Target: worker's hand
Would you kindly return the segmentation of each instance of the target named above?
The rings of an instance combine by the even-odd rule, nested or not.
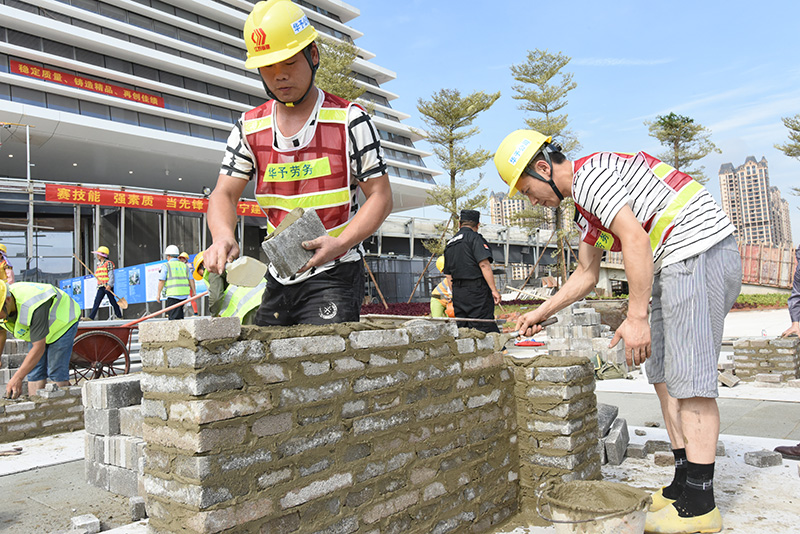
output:
[[[238,258],[240,254],[239,246],[234,237],[216,240],[206,251],[203,256],[203,263],[205,268],[211,272],[221,275],[225,272],[226,264],[231,262]]]
[[[795,336],[800,337],[800,322],[793,322],[791,327],[782,333],[781,337],[786,337]]]
[[[540,310],[542,308],[538,308],[522,315],[517,319],[516,328],[519,333],[519,336],[524,337],[532,336],[544,329],[538,324],[545,320],[546,318]]]
[[[492,295],[494,302],[495,305],[499,305],[501,302],[501,296],[497,290],[492,290]]]
[[[613,338],[609,346],[610,348],[616,346],[620,340],[624,340],[626,361],[629,366],[634,364],[639,365],[643,364],[651,355],[651,339],[650,326],[648,321],[645,317],[640,319],[628,317],[617,329]]]
[[[6,389],[5,397],[15,399],[19,397],[22,393],[22,377],[15,373],[15,376],[12,377],[7,384]]]
[[[307,250],[315,250],[314,256],[297,272],[301,273],[306,271],[313,267],[317,267],[344,255],[348,249],[345,243],[340,239],[325,235],[302,243],[303,248]]]

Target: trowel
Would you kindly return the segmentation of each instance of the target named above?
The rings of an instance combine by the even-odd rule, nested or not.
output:
[[[230,263],[226,264],[226,281],[230,284],[242,287],[254,287],[260,284],[263,280],[267,270],[267,265],[251,257],[243,256]]]

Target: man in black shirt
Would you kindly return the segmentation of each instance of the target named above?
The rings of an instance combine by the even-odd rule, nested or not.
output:
[[[460,216],[460,230],[447,244],[444,254],[445,262],[443,273],[452,281],[453,301],[455,316],[459,318],[486,319],[494,319],[494,306],[500,303],[501,297],[496,288],[491,266],[493,259],[489,245],[480,233],[478,233],[480,213],[474,210],[462,210]],[[472,321],[458,321],[458,327],[470,327],[486,332],[500,332],[495,322]]]

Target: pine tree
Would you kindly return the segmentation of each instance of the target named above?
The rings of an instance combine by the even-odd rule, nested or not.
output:
[[[695,123],[692,118],[672,113],[662,116],[657,116],[655,121],[644,121],[649,129],[649,135],[659,140],[661,144],[668,148],[666,152],[659,154],[658,158],[680,171],[690,175],[694,179],[703,184],[707,183],[709,178],[705,176],[703,165],[694,170],[685,168],[712,152],[722,153],[710,140],[711,131],[699,124]]]
[[[800,114],[793,117],[788,117],[782,118],[783,123],[789,131],[789,141],[782,145],[774,145],[777,149],[781,151],[786,155],[800,160]],[[791,187],[792,194],[800,197],[800,187]]]

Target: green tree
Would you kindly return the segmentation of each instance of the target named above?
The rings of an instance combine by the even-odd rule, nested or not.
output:
[[[427,141],[433,145],[433,152],[447,176],[449,182],[444,185],[437,184],[428,194],[428,204],[441,207],[445,213],[449,214],[454,232],[458,230],[459,212],[463,209],[475,209],[485,205],[487,197],[485,189],[477,190],[484,174],[479,174],[479,180],[471,181],[463,177],[466,172],[482,167],[492,156],[491,152],[480,148],[472,150],[466,147],[466,141],[476,135],[480,130],[473,123],[479,114],[489,109],[500,96],[500,92],[487,94],[482,91],[477,91],[463,97],[458,89],[442,89],[432,95],[430,100],[419,99],[417,107],[427,127]],[[437,241],[423,243],[433,253],[442,253],[445,243]]]
[[[711,152],[722,153],[710,139],[711,131],[699,124],[689,117],[676,114],[672,111],[669,115],[657,116],[655,121],[647,121],[643,123],[649,128],[649,135],[659,140],[668,150],[657,156],[663,161],[669,164],[676,169],[690,175],[697,181],[704,184],[710,179],[704,175],[704,167],[700,166],[696,169],[685,169]]]
[[[567,113],[560,113],[568,104],[567,96],[569,92],[578,86],[572,80],[573,74],[564,70],[572,58],[559,53],[552,54],[545,50],[528,51],[526,62],[511,66],[511,72],[517,83],[511,87],[515,92],[513,98],[520,101],[519,109],[535,114],[525,119],[526,127],[552,137],[553,142],[560,144],[564,153],[569,154],[580,149],[580,144],[576,136],[568,129],[569,122]],[[513,221],[532,232],[543,226],[556,229],[556,258],[559,272],[564,280],[568,277],[565,250],[570,239],[578,234],[567,213],[575,207],[573,201],[569,198],[557,208],[531,207],[520,212]]]
[[[775,144],[774,147],[781,151],[786,155],[800,160],[800,113],[792,117],[781,118],[783,123],[789,131],[788,133],[789,141],[782,145]],[[791,187],[792,193],[794,195],[800,196],[800,187]]]
[[[358,50],[356,46],[349,42],[335,40],[319,36],[317,42],[320,55],[320,64],[316,75],[315,82],[318,87],[330,93],[350,101],[356,101],[365,93],[366,87],[356,81],[355,75],[351,67],[357,56]]]

